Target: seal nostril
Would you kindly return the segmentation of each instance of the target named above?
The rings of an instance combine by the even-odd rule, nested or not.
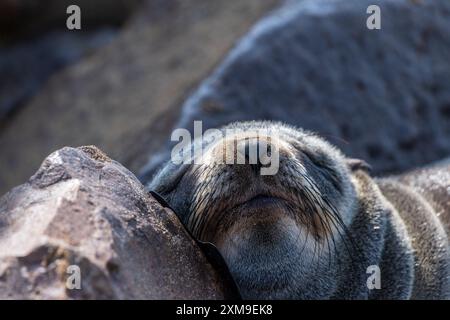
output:
[[[272,154],[272,146],[269,142],[267,145],[267,156],[270,158]]]
[[[248,139],[246,139],[244,145],[244,154],[246,162],[247,163],[249,163],[250,157],[250,148]]]
[[[259,143],[258,139],[252,138],[253,139],[247,138],[246,137],[244,144],[244,157],[245,155],[246,164],[257,164],[259,161],[259,156],[258,158],[259,150]]]
[[[245,164],[249,164],[254,171],[259,173],[259,170],[264,166],[270,166],[270,161],[272,153],[272,148],[271,144],[267,142],[263,139],[257,138],[246,138],[244,142],[244,148],[243,152],[245,160]]]
[[[244,154],[246,162],[246,164],[256,165],[260,166],[261,165],[260,158],[260,140],[257,138],[246,138],[245,141]]]

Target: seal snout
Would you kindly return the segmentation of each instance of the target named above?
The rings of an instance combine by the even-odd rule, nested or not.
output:
[[[274,135],[262,134],[251,132],[240,132],[221,139],[210,147],[206,152],[205,160],[207,164],[225,164],[229,166],[238,166],[231,169],[243,171],[249,170],[249,173],[261,175],[276,175],[279,169],[280,146],[284,143]]]

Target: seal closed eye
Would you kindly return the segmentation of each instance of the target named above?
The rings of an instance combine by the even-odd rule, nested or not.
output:
[[[433,236],[418,241],[416,224],[410,221],[402,208],[403,202],[392,201],[401,197],[405,190],[392,185],[392,180],[374,180],[368,174],[369,166],[361,160],[347,159],[341,152],[317,135],[279,123],[267,122],[239,122],[222,128],[223,132],[234,132],[204,145],[203,162],[177,165],[169,161],[150,183],[149,188],[162,194],[176,211],[182,221],[197,239],[214,244],[223,256],[244,298],[263,299],[389,298],[394,299],[421,298],[443,298],[449,296],[448,271],[448,239],[432,205],[413,206],[418,201],[428,202],[413,188],[406,189],[413,197],[408,203],[419,216],[424,216],[428,226]],[[248,145],[248,140],[256,145],[255,150],[268,147],[278,156],[265,164],[273,166],[276,158],[277,173],[264,175],[260,173],[261,161],[239,163],[240,152],[224,153],[229,146]],[[375,289],[367,285],[368,266],[378,266],[382,271],[383,287]],[[426,259],[428,265],[422,269],[415,264],[418,259]],[[231,157],[235,161],[224,163],[220,160]],[[244,159],[249,160],[248,151],[243,151]]]

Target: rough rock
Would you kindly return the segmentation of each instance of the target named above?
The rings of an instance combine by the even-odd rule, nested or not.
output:
[[[450,154],[450,22],[450,0],[423,1],[401,0],[292,0],[256,24],[218,67],[185,102],[181,118],[175,127],[192,130],[194,120],[202,120],[204,130],[240,120],[278,120],[318,132],[350,156],[364,159],[370,162],[376,174],[403,171],[444,157]],[[378,5],[381,10],[381,30],[369,30],[366,26],[368,5]],[[154,160],[155,151],[150,154],[153,160],[143,171],[143,179],[148,179],[162,159],[167,159],[168,152]]]
[[[251,25],[281,0],[171,0],[146,0],[144,7],[140,7],[137,15],[131,18],[122,31],[113,41],[82,60],[53,75],[33,98],[23,106],[5,126],[0,127],[0,194],[27,179],[36,169],[44,157],[53,151],[67,145],[77,145],[94,144],[132,170],[138,170],[147,159],[149,150],[153,150],[165,141],[178,117],[180,106],[185,97],[214,67],[234,44],[237,39],[248,31]]]
[[[117,162],[113,161],[95,147],[70,148],[66,147],[51,154],[27,183],[15,188],[0,199],[0,299],[214,299],[228,297],[229,290],[221,275],[209,262],[201,249],[185,230],[171,210],[164,207],[146,192],[144,188],[130,172]],[[71,266],[78,266],[81,278],[81,289],[76,289],[76,281],[69,277],[75,274]]]

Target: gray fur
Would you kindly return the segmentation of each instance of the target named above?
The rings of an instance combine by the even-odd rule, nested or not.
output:
[[[442,222],[450,216],[450,165],[443,165],[401,176],[382,179],[372,179],[367,172],[367,166],[346,158],[335,148],[314,134],[278,123],[264,122],[246,122],[227,126],[248,130],[258,128],[271,128],[296,151],[280,155],[280,171],[273,177],[254,177],[249,174],[249,167],[232,165],[219,167],[208,164],[176,166],[169,161],[150,184],[148,188],[161,192],[193,234],[205,241],[210,241],[217,245],[238,285],[244,298],[281,299],[441,299],[450,297],[449,260],[448,236]],[[297,198],[300,204],[291,211],[282,206],[283,214],[275,215],[279,207],[273,207],[273,211],[246,211],[222,208],[228,204],[245,198],[246,193],[256,190],[301,195]],[[302,217],[309,212],[304,198],[311,197],[315,203],[326,203],[313,214],[320,215],[336,210],[343,226],[332,229],[332,241],[314,237],[309,220]],[[375,264],[381,268],[381,289],[368,289],[366,268]],[[299,169],[299,162],[306,169],[307,181],[304,172]],[[300,193],[307,188],[310,193]],[[191,219],[197,215],[204,218]],[[224,210],[225,214],[216,215]]]

